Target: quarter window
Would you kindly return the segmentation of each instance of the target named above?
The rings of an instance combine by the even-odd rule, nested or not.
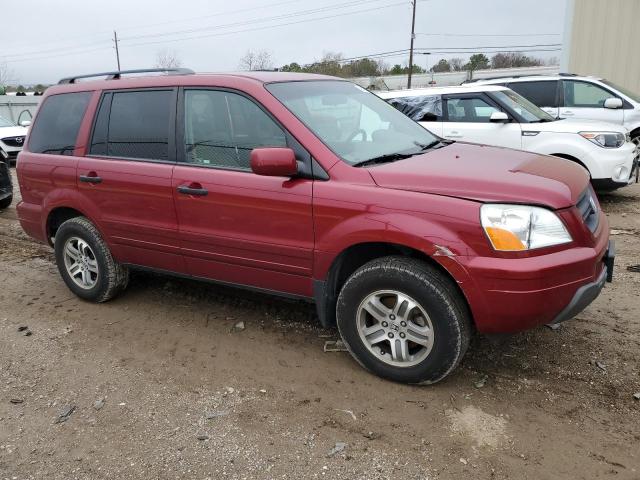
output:
[[[447,100],[448,122],[464,122],[489,123],[491,114],[499,110],[482,99],[478,98],[450,98]]]
[[[441,96],[437,95],[430,95],[428,96],[422,96],[402,97],[390,99],[389,103],[416,122],[442,121],[442,103]]]
[[[287,147],[285,133],[265,112],[252,101],[241,95],[224,91],[188,90],[185,93],[185,159],[188,163],[219,168],[237,169],[250,171],[250,153],[254,148],[271,146],[276,147]]]
[[[30,133],[28,147],[30,152],[63,155],[73,155],[79,129],[91,96],[93,92],[79,92],[54,95],[47,98],[42,106]]]
[[[539,107],[557,107],[557,81],[537,81],[533,82],[515,82],[508,84],[508,87],[521,95]]]
[[[108,93],[104,96],[97,116],[90,150],[90,154],[124,158],[160,160],[168,160],[169,156],[170,108],[173,92],[169,90],[150,90],[146,91]]]
[[[571,107],[602,108],[606,99],[614,97],[614,95],[602,88],[591,83],[575,81],[563,80],[564,102],[564,107]]]

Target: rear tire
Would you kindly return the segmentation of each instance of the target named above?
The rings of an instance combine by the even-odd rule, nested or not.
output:
[[[374,260],[361,267],[346,281],[339,295],[337,306],[337,326],[344,342],[350,352],[363,367],[384,378],[398,382],[414,384],[430,384],[440,381],[453,371],[466,352],[471,337],[471,318],[466,302],[452,281],[443,274],[423,261],[405,257],[392,256]]]
[[[114,260],[108,247],[95,226],[86,217],[76,217],[63,222],[56,233],[54,246],[57,266],[63,279],[71,291],[83,299],[98,303],[108,301],[127,287],[129,275],[128,269]]]
[[[1,200],[0,201],[0,210],[2,210],[8,208],[11,204],[13,200],[13,195],[9,195],[9,196]]]

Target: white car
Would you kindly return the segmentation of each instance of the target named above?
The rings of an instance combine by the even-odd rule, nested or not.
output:
[[[640,144],[640,94],[634,93],[607,80],[602,78],[569,74],[558,74],[558,75],[506,77],[473,81],[473,84],[496,85],[503,85],[515,91],[555,117],[598,120],[625,126],[630,132],[631,138],[636,144]]]
[[[23,126],[19,126],[8,120],[3,117],[0,117],[0,160],[7,162],[15,161],[18,154],[22,149],[28,129],[26,127],[31,123],[27,121],[23,122]]]
[[[583,120],[560,120],[546,113],[520,95],[504,86],[479,85],[471,85],[382,92],[377,92],[378,95],[432,132],[447,139],[513,148],[560,157],[579,163],[589,171],[594,187],[599,190],[611,190],[627,185],[635,180],[638,162],[636,145],[630,141],[629,133],[625,127],[609,123]]]

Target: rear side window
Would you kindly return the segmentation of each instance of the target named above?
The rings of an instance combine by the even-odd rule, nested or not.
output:
[[[169,160],[169,137],[171,118],[171,105],[174,91],[168,90],[150,90],[146,91],[108,93],[103,97],[96,119],[89,154],[123,158],[159,160]]]
[[[388,100],[390,104],[413,120],[419,122],[442,121],[442,103],[441,96],[437,95],[430,95],[428,96],[423,96],[401,97]]]
[[[539,107],[557,107],[557,81],[538,81],[534,82],[516,82],[508,84],[508,87],[521,95]]]
[[[47,97],[40,109],[39,113],[30,133],[28,147],[30,152],[63,155],[73,155],[78,132],[87,107],[93,92],[78,92],[76,93],[60,94]]]

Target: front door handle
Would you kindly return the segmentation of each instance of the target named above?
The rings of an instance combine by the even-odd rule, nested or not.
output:
[[[571,111],[567,111],[569,110],[562,112],[562,115],[571,116],[575,114]]]
[[[183,185],[177,187],[177,191],[182,194],[196,196],[204,196],[208,195],[208,190],[204,189],[200,184],[190,184],[189,186]]]
[[[445,135],[445,137],[450,138],[459,138],[463,135],[456,131],[452,131]]]
[[[97,175],[94,171],[90,172],[86,175],[80,175],[79,178],[80,181],[85,183],[98,184],[102,182],[102,178]]]

